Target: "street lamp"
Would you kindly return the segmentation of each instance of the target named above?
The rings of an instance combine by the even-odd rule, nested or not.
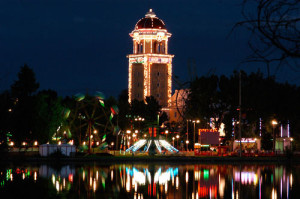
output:
[[[189,140],[186,140],[186,146],[188,152],[188,148]]]
[[[195,146],[195,127],[196,123],[200,123],[200,120],[194,120],[192,121],[194,125],[194,129],[193,140],[194,145],[193,149],[196,149],[194,148]]]
[[[272,120],[273,134],[273,151],[275,154],[275,142],[276,144],[275,139],[276,141],[275,132],[275,126],[279,123],[275,120]]]
[[[166,139],[167,141],[167,136],[169,132],[168,130],[165,130]]]
[[[177,141],[177,149],[178,147],[179,149],[178,144],[179,135],[176,135]]]
[[[174,143],[175,137],[172,137],[173,145],[174,148]]]

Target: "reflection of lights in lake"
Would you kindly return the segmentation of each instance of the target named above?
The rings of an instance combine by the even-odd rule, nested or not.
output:
[[[179,187],[179,177],[177,175],[175,179],[176,185],[175,186],[177,191]]]
[[[201,170],[197,170],[199,171],[194,171],[194,177],[196,181],[199,181],[201,178]]]
[[[167,195],[168,189],[168,183],[166,183],[165,186],[165,192]]]
[[[55,187],[57,191],[58,193],[59,191],[59,182],[57,180],[55,183]]]
[[[24,181],[25,177],[25,173],[22,173],[22,178]]]
[[[290,185],[292,188],[293,184],[293,176],[294,175],[290,174]]]
[[[132,169],[126,168],[127,175],[129,175],[132,177],[133,181],[133,182],[137,182],[137,184],[141,185],[145,185],[146,183],[146,179],[151,185],[151,173],[146,168],[143,173],[135,168]],[[155,172],[154,177],[154,183],[157,183],[162,185],[166,183],[171,180],[171,176],[173,180],[173,178],[178,175],[178,168],[175,169],[171,168],[170,168],[163,172],[161,168],[160,168]]]
[[[56,175],[52,174],[52,183],[55,184],[55,176]]]
[[[273,188],[272,190],[271,197],[273,199],[277,199],[277,193],[276,189]]]
[[[185,180],[187,184],[188,182],[189,176],[188,175],[188,171],[186,171]]]
[[[244,184],[252,184],[257,185],[258,181],[258,175],[253,172],[241,172],[241,178],[240,176],[240,172],[235,172],[235,181],[237,181],[237,182],[241,180],[241,183]]]
[[[93,184],[93,191],[95,192],[97,189],[97,184],[95,183],[97,183],[96,180],[97,179],[94,179]]]
[[[219,189],[220,197],[223,198],[224,197],[225,187],[225,180],[223,177],[222,179],[219,173]]]
[[[133,169],[134,182],[135,182],[141,185],[145,185],[146,179],[146,178],[145,174],[141,172],[134,168]]]
[[[93,181],[92,177],[90,177],[90,182],[89,180],[90,187],[92,187]]]
[[[34,175],[34,181],[38,180],[37,179],[37,172],[35,170]]]
[[[63,188],[65,188],[66,184],[65,178],[63,178]]]
[[[99,178],[99,173],[100,172],[96,171],[96,178],[97,182]]]
[[[111,170],[111,181],[113,181],[113,170]]]

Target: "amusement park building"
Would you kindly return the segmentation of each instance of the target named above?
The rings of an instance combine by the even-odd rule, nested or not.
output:
[[[130,102],[135,99],[140,101],[145,100],[149,96],[154,96],[161,106],[166,108],[171,106],[172,84],[172,58],[175,56],[168,54],[168,38],[172,36],[167,30],[163,21],[157,17],[151,8],[146,14],[144,18],[140,19],[136,24],[134,29],[130,34],[133,40],[133,54],[128,55],[129,62],[128,93]]]

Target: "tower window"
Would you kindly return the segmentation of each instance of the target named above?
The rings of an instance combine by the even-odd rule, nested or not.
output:
[[[157,83],[157,87],[161,86],[159,85],[161,84]]]
[[[141,86],[139,85],[141,84],[137,83],[137,87]]]
[[[157,76],[160,76],[160,72],[157,72]]]
[[[137,95],[137,98],[139,98],[139,92]]]
[[[159,99],[160,95],[159,94],[156,95]]]

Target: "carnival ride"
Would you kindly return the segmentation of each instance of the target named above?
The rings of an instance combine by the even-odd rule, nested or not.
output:
[[[105,106],[105,98],[104,94],[100,92],[96,92],[93,96],[80,94],[81,93],[74,95],[75,105],[72,110],[66,109],[64,113],[67,123],[68,128],[67,132],[72,132],[71,136],[65,131],[64,134],[66,134],[70,137],[76,137],[78,141],[80,147],[85,150],[88,149],[88,152],[91,153],[91,147],[102,149],[106,148],[108,145],[106,142],[106,135],[114,133],[116,128],[112,122],[113,116],[119,113],[118,107],[114,105],[112,106]]]

